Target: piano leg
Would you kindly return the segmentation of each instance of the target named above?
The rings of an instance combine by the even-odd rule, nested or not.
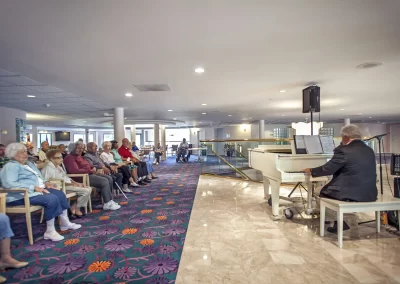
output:
[[[281,219],[282,216],[279,215],[279,203],[280,199],[279,195],[280,187],[280,182],[273,181],[269,181],[271,182],[271,191],[272,209],[272,219],[277,220]]]
[[[264,176],[263,177],[264,193],[264,197],[265,199],[269,199],[271,193],[270,192],[270,182],[268,178]]]

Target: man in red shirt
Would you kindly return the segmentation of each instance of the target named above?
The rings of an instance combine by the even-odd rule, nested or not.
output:
[[[129,160],[134,162],[134,164],[138,166],[138,174],[139,178],[138,180],[138,184],[143,185],[151,182],[148,178],[147,180],[148,172],[146,163],[139,160],[135,158],[132,154],[128,144],[129,144],[129,140],[125,137],[122,141],[122,144],[118,151],[123,160]]]

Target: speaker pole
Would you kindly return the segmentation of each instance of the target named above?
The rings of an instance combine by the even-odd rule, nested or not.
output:
[[[311,108],[311,135],[313,135],[313,111]]]

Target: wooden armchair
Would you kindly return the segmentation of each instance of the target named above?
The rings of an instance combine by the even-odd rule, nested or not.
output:
[[[31,213],[43,209],[43,207],[42,206],[34,205],[30,205],[29,195],[28,193],[28,189],[23,188],[11,189],[5,189],[1,188],[0,193],[24,193],[24,197],[25,205],[15,206],[11,206],[5,207],[5,213],[18,214],[25,214],[26,218],[26,222],[28,233],[29,242],[32,246],[33,242],[32,224],[31,217]]]
[[[6,213],[5,209],[6,211],[6,197],[7,193],[0,193],[0,213],[1,213],[5,214]]]
[[[96,192],[96,188],[90,186],[89,175],[87,174],[67,174],[70,178],[74,179],[79,178],[79,181],[76,182],[82,182],[87,187],[93,188],[92,189],[92,193]],[[89,206],[85,207],[85,213],[92,212],[92,205],[91,198],[89,198],[88,205]],[[66,193],[67,195],[67,199],[68,197],[68,193]]]

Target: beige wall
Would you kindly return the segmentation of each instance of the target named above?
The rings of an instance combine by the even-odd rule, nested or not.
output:
[[[22,119],[26,120],[26,112],[21,110],[14,109],[2,107],[0,107],[0,130],[3,131],[7,131],[7,134],[1,134],[1,131],[0,134],[0,143],[6,145],[13,142],[16,142],[16,118]]]

